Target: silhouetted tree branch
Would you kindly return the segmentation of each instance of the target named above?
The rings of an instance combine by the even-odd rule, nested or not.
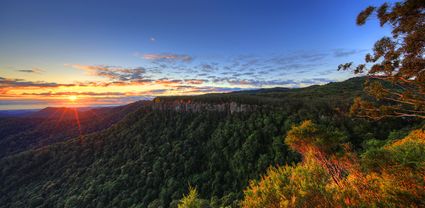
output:
[[[381,26],[388,25],[392,27],[392,36],[382,38],[376,42],[373,48],[373,53],[365,55],[365,64],[361,64],[353,67],[353,63],[348,63],[339,65],[338,70],[352,70],[356,74],[366,73],[369,78],[365,84],[365,91],[378,101],[386,101],[384,102],[369,102],[357,97],[351,109],[352,113],[360,117],[364,117],[374,119],[380,119],[388,117],[412,117],[425,119],[425,58],[425,1],[421,0],[407,0],[393,4],[385,3],[378,7],[369,6],[359,14],[356,21],[358,25],[364,25],[371,16],[375,14],[379,21]],[[390,86],[384,85],[390,82]]]

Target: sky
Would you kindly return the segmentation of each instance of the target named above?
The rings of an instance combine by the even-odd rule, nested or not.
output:
[[[275,87],[302,87],[344,80],[352,77],[353,73],[337,71],[338,64],[347,62],[362,63],[364,55],[371,50],[375,41],[389,33],[389,28],[382,28],[373,17],[365,26],[358,27],[355,23],[356,15],[369,5],[380,5],[385,1],[357,0],[282,0],[278,1],[268,0],[167,0],[111,1],[77,0],[69,1],[51,0],[1,0],[0,5],[0,110],[43,108],[49,106],[91,106],[120,105],[157,96],[176,95],[191,95]]]

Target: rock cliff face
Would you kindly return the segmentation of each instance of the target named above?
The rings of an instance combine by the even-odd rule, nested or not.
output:
[[[181,112],[200,112],[209,111],[228,112],[232,113],[241,112],[251,112],[256,110],[258,106],[254,105],[242,104],[234,102],[229,102],[225,103],[217,104],[198,102],[193,102],[190,100],[180,100],[166,101],[162,101],[158,98],[155,98],[152,103],[152,109],[157,110],[173,110]]]

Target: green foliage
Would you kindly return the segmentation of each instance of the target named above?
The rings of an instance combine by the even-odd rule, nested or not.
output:
[[[191,97],[173,98],[178,100],[193,99],[193,103],[219,104],[225,102],[234,102],[257,106],[254,111],[235,112],[208,110],[196,112],[179,111],[172,109],[155,109],[150,102],[127,114],[124,119],[108,128],[101,131],[6,157],[0,160],[0,207],[31,207],[32,204],[43,207],[175,207],[188,189],[187,183],[199,189],[198,195],[202,202],[212,207],[236,207],[243,196],[243,189],[249,185],[249,181],[256,179],[271,166],[290,164],[300,162],[300,154],[289,150],[282,137],[287,134],[293,124],[308,119],[314,121],[313,127],[319,129],[309,133],[320,132],[332,141],[338,141],[337,135],[348,135],[342,142],[350,141],[356,149],[361,147],[365,137],[384,140],[391,131],[416,124],[397,121],[373,122],[352,119],[346,116],[347,111],[354,96],[361,92],[362,79],[351,79],[343,83],[333,83],[323,86],[314,86],[307,88],[282,91],[265,90],[261,92],[233,93],[222,95],[207,95]],[[326,153],[336,149],[345,151],[344,146],[333,146],[325,139],[311,137],[312,144],[321,144]],[[162,102],[173,102],[171,97]]]
[[[144,207],[158,205],[166,207],[174,200],[180,199],[189,183],[201,189],[200,195],[206,198],[216,196],[220,203],[232,203],[241,197],[241,191],[248,183],[249,179],[255,178],[270,165],[293,161],[298,157],[284,148],[279,150],[273,147],[274,139],[285,133],[279,126],[283,126],[285,119],[282,114],[275,111],[232,114],[224,112],[209,112],[195,113],[168,111],[147,111],[142,109],[128,117],[122,122],[105,131],[54,145],[6,158],[0,161],[0,189],[9,194],[0,196],[1,204],[10,205],[9,201],[21,201],[27,205],[29,196],[43,193],[49,200],[43,200],[43,206],[60,207],[64,206],[105,207],[129,207],[133,205]],[[26,189],[21,189],[19,184],[25,184]],[[228,196],[232,192],[237,193]]]
[[[244,199],[241,203],[241,207],[250,208],[264,207],[268,208],[289,207],[423,207],[425,196],[425,142],[425,130],[414,130],[406,137],[386,145],[378,144],[375,140],[369,141],[368,150],[363,153],[360,161],[355,159],[357,155],[347,150],[342,157],[333,157],[333,153],[320,152],[324,145],[316,140],[326,139],[328,135],[321,132],[320,127],[307,120],[299,126],[294,126],[286,139],[292,147],[298,150],[309,150],[302,152],[304,158],[303,162],[293,166],[287,166],[269,169],[267,173],[259,180],[250,181],[250,185],[244,192]],[[325,157],[317,157],[317,150]],[[343,174],[336,174],[338,169],[342,170]],[[313,135],[321,138],[312,138]]]
[[[317,148],[317,151],[321,151],[325,154],[332,154],[337,153],[343,150],[343,145],[347,140],[346,136],[336,129],[327,128],[314,124],[312,121],[308,120],[303,122],[300,126],[293,126],[291,130],[288,133],[285,139],[285,143],[294,150],[295,150],[301,153],[305,153],[312,150],[313,148]]]
[[[322,205],[324,207],[334,207],[335,204],[330,203],[333,194],[326,191],[326,186],[329,182],[330,178],[322,167],[313,164],[309,165],[286,166],[274,168],[270,168],[260,181],[251,181],[249,188],[246,189],[244,193],[244,199],[241,203],[241,207],[258,208],[269,208],[292,207],[318,207],[318,205]],[[320,199],[321,203],[317,203]]]
[[[379,148],[371,148],[366,151],[362,156],[363,164],[367,169],[378,171],[388,171],[388,169],[401,168],[409,168],[413,171],[417,171],[424,167],[425,163],[425,135],[424,131],[418,130],[411,132],[408,136],[401,140],[391,142],[391,143],[383,147]]]

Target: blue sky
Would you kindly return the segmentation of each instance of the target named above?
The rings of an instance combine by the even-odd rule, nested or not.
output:
[[[336,71],[338,64],[353,61],[360,63],[363,57],[371,48],[376,40],[389,33],[388,28],[381,28],[374,19],[363,27],[355,26],[356,15],[369,5],[379,5],[385,1],[347,0],[323,0],[273,1],[269,0],[253,1],[207,0],[151,1],[41,1],[2,0],[0,6],[0,109],[14,108],[17,102],[24,105],[48,99],[43,105],[60,105],[64,97],[75,93],[86,100],[85,104],[120,104],[147,97],[174,94],[191,94],[228,91],[248,88],[271,87],[300,87],[347,79],[352,74]]]

